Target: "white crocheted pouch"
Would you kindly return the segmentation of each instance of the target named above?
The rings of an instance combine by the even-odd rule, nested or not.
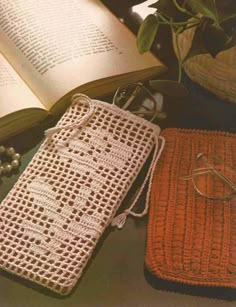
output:
[[[0,206],[1,229],[0,246],[0,267],[3,269],[35,282],[63,295],[68,294],[76,283],[82,272],[98,240],[106,227],[113,221],[113,224],[122,227],[128,214],[140,216],[146,213],[147,206],[142,214],[135,214],[132,210],[136,199],[129,209],[113,220],[115,214],[125,196],[149,155],[153,151],[152,161],[144,183],[151,179],[155,165],[159,157],[165,141],[159,137],[160,127],[149,122],[117,107],[98,100],[92,100],[81,93],[73,97],[71,106],[61,119],[56,127],[47,131],[47,138],[17,182]]]

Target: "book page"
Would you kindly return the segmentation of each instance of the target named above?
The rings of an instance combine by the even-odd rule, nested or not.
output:
[[[74,88],[89,82],[134,71],[163,66],[152,54],[140,55],[137,50],[135,36],[98,0],[23,0],[0,0],[1,19],[0,24],[0,49],[21,76],[48,109],[59,99]]]
[[[10,114],[17,111],[30,108],[36,108],[45,109],[44,107],[37,98],[18,75],[6,60],[0,52],[0,118]]]

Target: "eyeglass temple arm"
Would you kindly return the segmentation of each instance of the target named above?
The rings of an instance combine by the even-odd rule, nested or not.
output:
[[[225,175],[221,172],[215,169],[211,164],[206,161],[204,161],[207,166],[215,173],[223,180],[227,183],[228,183],[230,187],[234,189],[236,192],[236,185]]]
[[[135,90],[134,90],[132,94],[122,108],[125,110],[129,107],[133,100],[137,95],[141,89],[141,85],[137,86]]]
[[[205,163],[210,167],[208,168],[200,168],[195,171],[190,175],[185,176],[178,178],[181,180],[187,180],[192,179],[193,176],[198,176],[213,172],[215,173],[223,180],[228,184],[230,185],[230,187],[234,189],[236,193],[236,185],[233,184],[231,180],[229,180],[227,176],[224,175],[224,174],[217,170],[215,168],[205,161]]]
[[[213,171],[206,168],[200,168],[196,170],[190,175],[182,176],[178,178],[181,180],[188,180],[192,179],[193,176],[198,176],[203,175],[209,173],[210,173]]]

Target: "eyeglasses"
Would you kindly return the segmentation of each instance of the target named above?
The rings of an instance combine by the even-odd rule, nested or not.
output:
[[[192,180],[193,185],[197,193],[209,199],[226,201],[236,197],[236,173],[234,169],[225,163],[225,161],[219,157],[213,154],[198,153],[193,170],[191,175],[181,177],[178,179],[185,180]]]
[[[125,110],[129,110],[132,113],[138,116],[147,118],[151,123],[155,119],[162,119],[166,118],[166,114],[161,111],[162,105],[162,96],[163,95],[159,94],[160,100],[156,99],[150,91],[141,83],[126,83],[118,88],[115,94],[112,103]]]

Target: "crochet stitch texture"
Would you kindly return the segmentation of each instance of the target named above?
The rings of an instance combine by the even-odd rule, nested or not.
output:
[[[148,270],[157,277],[173,281],[194,285],[227,287],[236,288],[236,198],[226,202],[216,200],[210,200],[196,193],[191,180],[184,181],[178,179],[182,176],[191,174],[195,159],[198,153],[213,153],[223,158],[227,164],[235,168],[236,164],[236,138],[234,134],[222,132],[179,129],[170,128],[163,131],[162,135],[167,141],[161,157],[156,167],[152,186],[149,215],[145,262]]]
[[[91,99],[83,95],[75,99],[73,104],[64,115],[56,127],[55,133],[46,139],[18,181],[0,206],[1,227],[0,248],[0,267],[22,277],[33,281],[64,295],[69,293],[79,278],[97,242],[104,230],[111,222],[122,201],[152,150],[160,131],[159,127],[107,103]],[[83,120],[90,111],[91,115],[83,124]],[[93,113],[88,107],[93,102]]]

